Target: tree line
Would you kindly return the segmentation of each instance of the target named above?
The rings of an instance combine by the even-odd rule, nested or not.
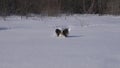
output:
[[[120,13],[120,0],[0,0],[0,15],[2,16],[14,14],[17,15],[25,15],[33,13],[36,14],[51,15],[56,15],[62,13],[67,13],[71,14],[75,13],[82,14],[110,14],[119,15]]]

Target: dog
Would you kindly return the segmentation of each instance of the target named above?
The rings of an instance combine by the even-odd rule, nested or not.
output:
[[[68,37],[69,31],[69,29],[67,28],[63,28],[61,29],[55,29],[55,32],[58,38],[60,35],[61,35],[65,37]]]

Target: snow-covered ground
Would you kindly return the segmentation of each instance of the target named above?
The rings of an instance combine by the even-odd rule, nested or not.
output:
[[[0,20],[0,68],[120,68],[120,16],[110,16],[86,15],[73,15],[71,16],[50,17],[30,17],[27,19],[23,17],[22,19],[18,16],[13,16],[7,17],[5,22],[1,17]],[[71,31],[69,37],[66,38],[62,37],[56,37],[54,30],[59,27],[69,27]]]

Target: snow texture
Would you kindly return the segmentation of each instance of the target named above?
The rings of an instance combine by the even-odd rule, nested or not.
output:
[[[120,68],[120,16],[112,16],[108,15],[104,16],[92,15],[78,15],[64,16],[65,15],[58,17],[40,17],[38,16],[26,18],[25,17],[21,18],[20,16],[11,16],[7,17],[5,21],[1,18],[0,19],[0,68]],[[55,29],[59,27],[65,27],[70,28],[70,32],[68,37],[66,38],[61,37],[57,37],[55,33]]]

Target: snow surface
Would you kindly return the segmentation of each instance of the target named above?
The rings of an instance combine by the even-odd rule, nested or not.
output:
[[[105,15],[107,16],[89,15],[72,15],[70,16],[50,17],[39,17],[41,16],[30,17],[26,19],[25,17],[21,18],[20,16],[11,16],[7,17],[5,22],[1,17],[0,20],[0,68],[120,68],[120,16],[113,16]],[[69,37],[66,38],[62,37],[56,37],[55,32],[55,28],[59,28],[57,27],[68,27],[71,29]]]

